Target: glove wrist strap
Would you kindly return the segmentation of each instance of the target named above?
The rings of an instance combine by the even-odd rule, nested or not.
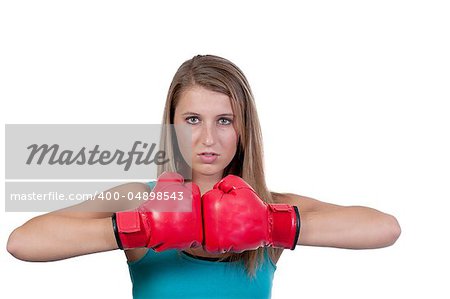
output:
[[[142,222],[141,224],[141,218],[139,212],[135,211],[127,211],[125,212],[118,212],[114,214],[113,219],[113,226],[116,238],[117,243],[120,249],[127,249],[141,247],[145,247],[147,244],[149,238],[148,233]]]
[[[115,212],[112,216],[112,224],[115,237],[115,239],[119,249],[123,250],[124,249],[121,241],[120,238],[117,226],[116,215],[116,213]]]
[[[269,207],[271,212],[272,224],[272,238],[274,247],[279,247],[294,250],[298,240],[300,231],[300,217],[299,212],[297,207],[286,204],[270,204]]]

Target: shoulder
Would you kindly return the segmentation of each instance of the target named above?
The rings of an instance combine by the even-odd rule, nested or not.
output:
[[[147,191],[149,190],[151,185],[149,184],[152,182],[147,183],[137,182],[129,182],[131,183],[127,183],[114,187],[124,191],[130,191],[134,192],[143,191]]]
[[[49,214],[69,217],[78,218],[102,218],[111,217],[114,212],[126,210],[134,208],[140,203],[136,200],[129,200],[129,198],[137,198],[145,192],[150,192],[150,187],[146,184],[138,182],[131,182],[115,186],[107,190],[103,190],[91,200],[86,200],[78,204],[54,211],[50,212]],[[109,195],[112,198],[117,198],[117,200],[103,200],[104,198],[108,198]]]
[[[297,205],[302,204],[306,202],[309,202],[318,201],[314,199],[309,197],[308,197],[292,193],[284,193],[272,192],[272,197],[275,204],[284,204]]]
[[[272,192],[272,197],[275,204],[286,204],[298,206],[302,211],[316,211],[326,209],[330,209],[338,207],[337,205],[329,203],[324,202],[314,198],[296,194],[292,193],[282,193]]]
[[[138,198],[137,196],[141,195],[146,192],[150,192],[151,191],[151,187],[148,183],[136,182],[132,182],[124,184],[115,187],[107,191],[113,191],[123,195],[128,195],[128,198]],[[133,193],[134,197],[131,197],[130,193]]]

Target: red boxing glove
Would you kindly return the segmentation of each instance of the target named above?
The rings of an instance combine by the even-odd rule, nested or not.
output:
[[[248,250],[253,250],[263,246],[270,246],[284,248],[293,250],[297,244],[300,228],[300,217],[297,207],[286,204],[268,204],[262,201],[251,187],[241,178],[233,175],[229,175],[214,185],[213,189],[204,194],[202,199],[204,226],[204,249],[210,253],[241,252]]]
[[[161,212],[151,211],[153,201],[148,200],[139,206],[136,210],[130,211],[118,212],[113,215],[112,221],[117,243],[120,249],[127,249],[141,247],[146,247],[151,248],[158,252],[168,249],[184,249],[192,247],[201,247],[203,239],[201,208],[201,194],[197,185],[193,183],[184,183],[183,177],[177,173],[164,172],[158,179],[157,183],[152,191],[156,194],[166,194],[179,196],[182,191],[183,199],[186,203],[191,203],[190,198],[192,195],[192,212],[179,212],[175,211],[165,212]]]

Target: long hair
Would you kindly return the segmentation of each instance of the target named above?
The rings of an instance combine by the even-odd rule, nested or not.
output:
[[[235,116],[236,128],[238,136],[238,143],[236,152],[230,164],[224,169],[223,177],[229,174],[233,174],[242,177],[248,184],[252,186],[261,199],[267,203],[274,203],[274,197],[279,194],[272,194],[267,188],[264,175],[262,135],[253,95],[248,82],[242,71],[229,60],[213,55],[198,55],[184,62],[175,73],[168,92],[162,121],[163,125],[170,125],[174,123],[174,113],[182,92],[191,87],[198,86],[227,95],[230,99],[233,112]],[[165,129],[161,137],[161,143],[171,163],[162,165],[158,170],[159,175],[164,171],[177,171],[181,173],[186,170],[186,163],[183,159],[177,144],[175,133],[166,126],[163,126]],[[261,264],[265,248],[260,248],[256,250],[250,250],[230,255],[231,260],[243,260],[249,277],[254,277],[257,267]],[[270,256],[275,257],[283,249],[268,248]]]

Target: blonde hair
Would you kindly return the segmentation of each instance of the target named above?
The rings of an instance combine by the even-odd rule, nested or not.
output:
[[[261,199],[267,203],[274,203],[274,197],[281,195],[269,191],[266,185],[264,174],[262,138],[261,130],[253,95],[248,82],[242,71],[229,60],[213,55],[198,55],[184,62],[175,73],[168,92],[163,117],[162,125],[169,125],[174,123],[174,113],[182,92],[191,87],[198,86],[227,95],[230,99],[238,135],[238,144],[236,153],[229,165],[224,169],[223,178],[230,173],[241,177],[252,186]],[[161,166],[158,170],[159,174],[165,171],[177,171],[181,173],[187,170],[187,165],[178,149],[175,133],[165,126],[161,138],[161,143],[170,162]],[[231,260],[243,260],[249,277],[254,277],[257,268],[262,262],[265,248],[260,248],[256,250],[251,250],[240,253],[231,254]],[[281,253],[282,249],[268,248],[269,254],[273,257]]]

